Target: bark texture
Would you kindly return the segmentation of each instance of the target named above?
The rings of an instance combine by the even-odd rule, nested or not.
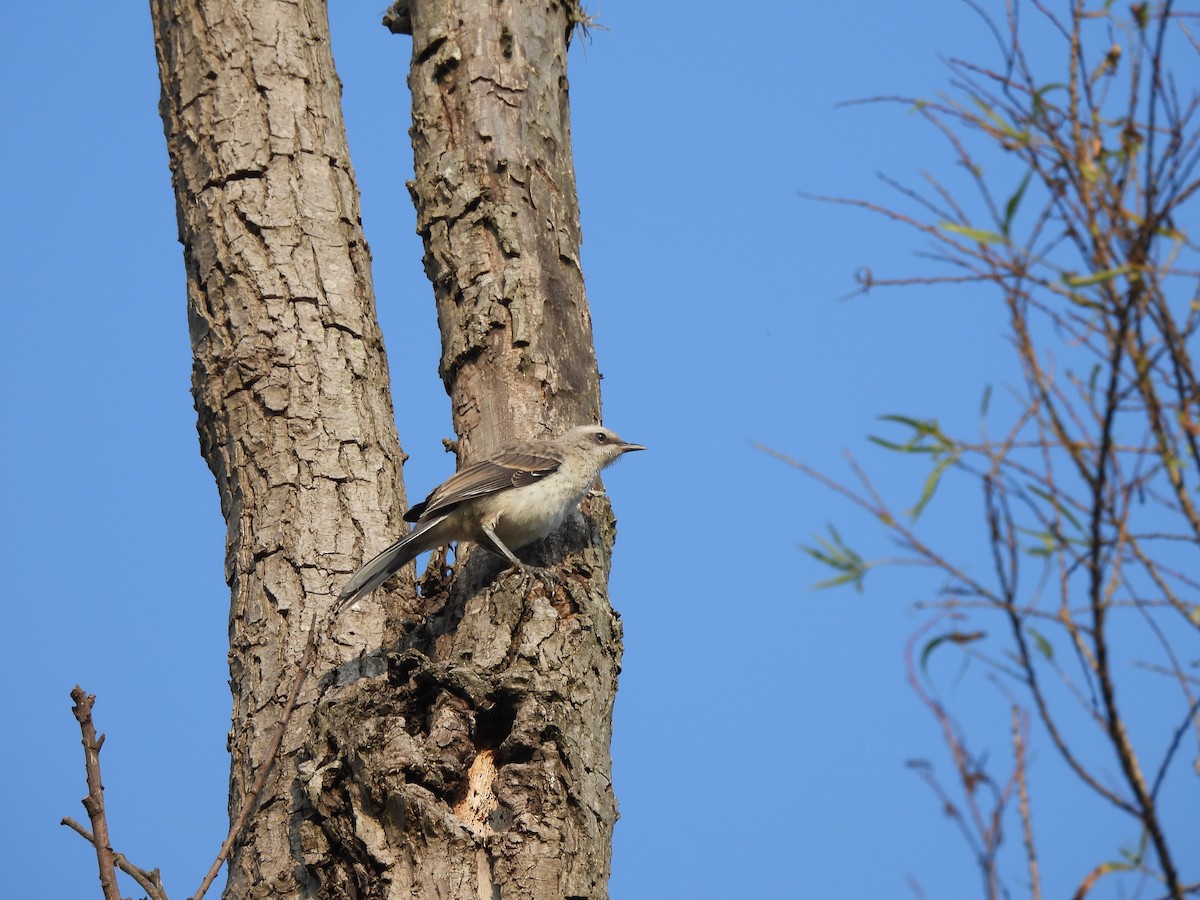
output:
[[[233,595],[230,632],[234,698],[232,807],[261,759],[313,611],[325,613],[333,593],[357,563],[401,533],[400,462],[353,178],[348,162],[323,7],[315,0],[152,0],[163,85],[163,107],[186,257],[202,447],[217,479],[229,531],[227,567]],[[461,553],[453,573],[433,564],[417,590],[411,579],[346,613],[320,644],[318,671],[308,684],[265,797],[231,864],[228,897],[431,898],[604,898],[615,814],[609,748],[622,634],[605,588],[615,526],[606,498],[597,491],[559,533],[525,556],[556,565],[553,580],[511,572],[485,553]],[[465,461],[513,438],[559,433],[569,425],[600,420],[598,379],[579,257],[580,239],[567,114],[566,45],[582,14],[574,3],[531,0],[426,0],[396,6],[390,20],[413,34],[411,76],[416,177],[411,185],[444,344],[441,367]]]
[[[551,0],[422,0],[409,6],[413,51],[408,81],[412,96],[415,179],[410,185],[425,246],[424,268],[435,289],[442,340],[441,373],[453,401],[454,426],[469,456],[514,439],[560,432],[567,426],[600,420],[598,376],[579,254],[581,238],[570,138],[566,58],[569,35],[582,16],[576,3]]]
[[[151,0],[164,119],[187,276],[187,303],[194,358],[193,388],[202,451],[216,479],[227,531],[226,572],[232,595],[229,621],[232,716],[231,812],[262,763],[314,614],[320,619],[340,584],[361,560],[364,539],[399,531],[404,500],[385,356],[374,310],[369,263],[339,104],[340,84],[332,65],[325,8],[319,0]],[[296,783],[303,723],[310,717],[317,687],[315,678],[307,684],[264,798],[230,860],[227,897],[299,896],[315,888],[295,856],[296,823],[303,800]],[[374,605],[357,613],[353,642],[321,642],[318,667],[327,670],[386,635],[381,607]]]
[[[325,839],[349,849],[358,866],[333,865],[319,876],[331,896],[462,898],[605,898],[616,807],[610,780],[611,716],[620,656],[620,622],[608,603],[606,587],[614,524],[606,499],[598,493],[542,552],[541,561],[558,561],[559,584],[502,572],[501,564],[480,551],[460,561],[452,581],[433,568],[422,585],[426,616],[396,645],[382,652],[380,676],[345,682],[326,691],[311,746],[311,790]],[[451,398],[460,456],[467,461],[510,439],[552,433],[599,418],[598,378],[579,258],[580,235],[570,144],[565,65],[568,39],[581,14],[574,4],[535,1],[435,0],[395,6],[388,21],[414,37],[409,82],[412,94],[415,179],[410,185],[438,307],[443,349],[441,372]]]

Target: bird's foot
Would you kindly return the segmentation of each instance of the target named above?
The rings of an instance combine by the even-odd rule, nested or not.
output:
[[[556,586],[562,586],[564,583],[563,579],[554,569],[521,562],[512,568],[520,573],[528,580],[538,580]]]

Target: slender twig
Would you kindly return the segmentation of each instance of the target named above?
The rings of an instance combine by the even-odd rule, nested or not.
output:
[[[1002,821],[1017,780],[1015,771],[1003,788],[999,788],[985,770],[983,764],[972,757],[960,735],[958,726],[942,703],[928,693],[922,684],[914,652],[919,640],[945,619],[954,617],[954,613],[947,611],[933,617],[915,631],[906,642],[904,652],[908,681],[915,694],[938,721],[958,775],[964,804],[968,815],[964,815],[946,792],[927,763],[910,762],[910,767],[917,771],[941,802],[945,812],[954,820],[975,857],[983,878],[985,893],[989,900],[994,900],[1005,893],[997,866],[997,857],[1003,838]],[[979,799],[980,787],[990,787],[993,799],[990,810],[986,814]]]
[[[92,709],[96,698],[76,685],[69,694],[74,701],[73,713],[80,725],[85,756],[85,766],[88,795],[82,801],[92,825],[91,841],[96,851],[100,883],[106,900],[122,900],[116,878],[114,852],[111,846],[103,796],[103,787],[99,759],[99,754],[104,742],[104,735],[97,736],[92,717]]]
[[[1030,879],[1030,895],[1033,900],[1041,900],[1041,888],[1036,845],[1034,838],[1027,776],[1028,764],[1026,753],[1029,728],[1028,716],[1023,714],[1015,704],[1012,708],[1012,736],[1015,760],[1014,773],[1017,785],[1019,814],[1022,825],[1023,840],[1027,857]]]
[[[131,877],[144,889],[151,900],[168,900],[167,895],[162,885],[160,873],[158,869],[147,871],[135,865],[126,858],[124,854],[114,851],[113,856],[116,867]],[[64,817],[61,821],[62,825],[69,827],[95,846],[95,838],[93,834],[71,817]]]
[[[1200,697],[1192,704],[1183,720],[1174,732],[1171,743],[1164,756],[1151,788],[1151,798],[1157,798],[1173,757],[1181,743],[1183,735],[1188,729],[1200,709]]]
[[[285,732],[298,700],[299,694],[315,655],[317,634],[315,614],[310,623],[307,643],[265,759],[259,768],[254,781],[244,798],[238,814],[235,818],[215,860],[196,891],[188,900],[200,900],[214,881],[255,808],[270,773],[278,757]]]

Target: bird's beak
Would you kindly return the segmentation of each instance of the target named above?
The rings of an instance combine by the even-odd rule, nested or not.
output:
[[[645,446],[637,444],[625,442],[622,442],[621,448],[622,452],[638,451],[647,449]]]

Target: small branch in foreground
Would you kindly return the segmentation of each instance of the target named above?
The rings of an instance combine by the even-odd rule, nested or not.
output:
[[[113,851],[113,859],[117,867],[135,880],[147,893],[150,900],[169,900],[162,886],[160,874],[158,869],[147,871],[133,864],[121,853]],[[75,831],[91,844],[95,845],[94,835],[71,817],[64,817],[60,823]]]
[[[266,758],[259,770],[249,791],[244,798],[240,809],[217,856],[198,889],[188,900],[201,900],[230,854],[232,848],[257,804],[267,778],[279,754],[283,738],[308,671],[315,655],[317,630],[315,614],[310,623],[307,643],[288,697],[285,704]]]
[[[60,823],[75,831],[95,847],[105,900],[122,900],[116,881],[115,869],[119,868],[135,880],[147,893],[150,900],[168,900],[158,869],[147,871],[133,864],[122,854],[114,852],[110,843],[103,800],[103,790],[99,765],[99,751],[104,742],[104,735],[97,737],[91,715],[95,698],[76,686],[71,693],[76,705],[73,710],[82,730],[89,794],[83,801],[94,830],[89,831],[71,817],[64,817]],[[213,863],[196,892],[189,900],[200,900],[212,884],[255,808],[269,774],[279,754],[282,741],[308,671],[315,655],[317,631],[315,615],[311,622],[306,646],[266,757]]]
[[[109,835],[103,798],[103,788],[98,754],[104,742],[104,735],[97,736],[92,717],[92,710],[96,697],[85,692],[76,684],[70,695],[74,701],[73,713],[80,725],[85,756],[85,764],[88,795],[82,801],[91,822],[93,835],[90,839],[96,851],[100,883],[106,900],[121,900],[120,892],[117,884],[114,857]]]
[[[1030,883],[1031,900],[1041,900],[1041,885],[1038,864],[1037,846],[1034,839],[1027,775],[1028,771],[1028,762],[1026,753],[1029,737],[1029,718],[1015,703],[1012,708],[1012,737],[1015,761],[1014,770],[1018,794],[1019,814],[1022,826],[1022,834],[1027,858]]]

